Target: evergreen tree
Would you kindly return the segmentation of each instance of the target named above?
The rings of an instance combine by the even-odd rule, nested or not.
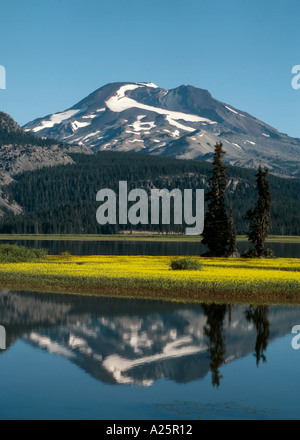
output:
[[[229,257],[233,258],[234,257],[239,258],[240,256],[239,252],[237,248],[237,236],[234,219],[234,214],[232,204],[231,206],[229,220],[229,248],[228,253]]]
[[[271,224],[271,215],[270,215],[272,204],[271,194],[270,192],[269,183],[267,179],[269,172],[267,168],[264,172],[261,166],[259,166],[258,174],[256,175],[257,179],[257,185],[259,197],[257,204],[254,210],[249,210],[247,214],[248,219],[250,222],[250,231],[248,234],[248,238],[251,243],[255,245],[255,250],[258,257],[266,255],[265,242],[269,232]]]
[[[202,243],[208,247],[211,255],[220,257],[226,255],[228,251],[229,239],[229,223],[226,205],[226,193],[228,178],[226,173],[227,167],[223,164],[222,159],[225,154],[222,143],[216,143],[213,164],[213,171],[212,176],[209,181],[209,186],[210,190],[206,196],[206,200],[208,203],[208,209],[205,216],[205,224]]]

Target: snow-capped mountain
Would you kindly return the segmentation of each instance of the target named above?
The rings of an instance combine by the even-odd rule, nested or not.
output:
[[[274,174],[292,177],[300,177],[300,140],[289,137],[250,115],[231,106],[214,99],[208,91],[190,86],[181,86],[172,90],[161,89],[152,83],[112,83],[99,89],[68,110],[41,118],[27,124],[24,129],[40,137],[51,137],[67,143],[84,145],[95,151],[104,150],[131,151],[189,159],[211,160],[215,142],[222,141],[227,152],[227,163],[241,167],[255,168],[260,164],[269,167]]]

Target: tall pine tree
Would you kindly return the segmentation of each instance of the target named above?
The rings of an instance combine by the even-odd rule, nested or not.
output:
[[[231,204],[229,219],[229,243],[228,256],[231,258],[240,258],[240,254],[237,248],[237,235],[234,220],[234,214],[233,207]]]
[[[228,252],[229,238],[230,234],[229,221],[226,206],[226,192],[228,180],[226,172],[227,168],[222,161],[223,157],[226,153],[223,149],[223,143],[216,143],[213,164],[213,171],[212,176],[209,181],[209,186],[210,190],[206,196],[206,200],[208,203],[208,209],[205,216],[205,224],[202,243],[208,247],[211,255],[218,257],[226,256]]]
[[[250,222],[250,231],[248,234],[248,238],[251,243],[255,245],[256,256],[261,257],[267,255],[267,251],[265,248],[265,242],[269,232],[271,224],[271,218],[270,211],[271,213],[272,202],[269,184],[267,177],[268,177],[269,171],[268,169],[263,170],[261,166],[259,166],[258,174],[256,175],[257,179],[257,185],[259,197],[257,204],[254,210],[249,210],[247,214],[248,219]]]

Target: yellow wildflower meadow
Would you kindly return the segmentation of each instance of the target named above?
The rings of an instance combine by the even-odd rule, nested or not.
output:
[[[202,270],[192,271],[171,271],[170,266],[171,257],[99,256],[74,257],[76,256],[57,257],[49,256],[45,260],[38,262],[7,264],[0,264],[0,284],[5,285],[12,285],[43,290],[62,291],[103,294],[123,294],[130,291],[137,296],[174,299],[213,299],[221,300],[223,293],[224,299],[255,300],[266,299],[300,301],[300,259],[275,259],[269,260],[205,258],[198,258],[203,266]]]

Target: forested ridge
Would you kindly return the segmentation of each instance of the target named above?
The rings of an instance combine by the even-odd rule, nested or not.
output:
[[[23,214],[17,216],[5,211],[0,223],[0,233],[35,233],[56,234],[115,233],[123,229],[130,229],[130,225],[126,226],[99,226],[96,221],[96,212],[100,204],[96,200],[96,194],[100,189],[109,188],[118,193],[119,180],[127,180],[129,189],[142,188],[149,192],[151,188],[186,189],[207,188],[207,183],[213,166],[207,162],[189,161],[130,153],[100,152],[93,155],[77,154],[70,154],[76,164],[54,166],[20,174],[15,177],[15,181],[2,189],[4,195],[11,201],[15,200],[23,209]],[[269,179],[273,203],[271,234],[288,235],[300,235],[300,197],[300,181],[284,179],[270,175]],[[229,167],[227,173],[229,178],[228,195],[228,206],[233,205],[237,232],[242,235],[248,231],[247,211],[255,205],[257,198],[256,177],[257,170]],[[132,228],[147,230],[164,230],[178,232],[185,232],[182,226],[140,226]]]
[[[53,139],[47,138],[48,139],[43,139],[36,136],[23,130],[10,116],[0,111],[0,146],[5,145],[11,144],[18,145],[25,145],[27,144],[32,145],[43,146],[47,147],[59,143]]]

